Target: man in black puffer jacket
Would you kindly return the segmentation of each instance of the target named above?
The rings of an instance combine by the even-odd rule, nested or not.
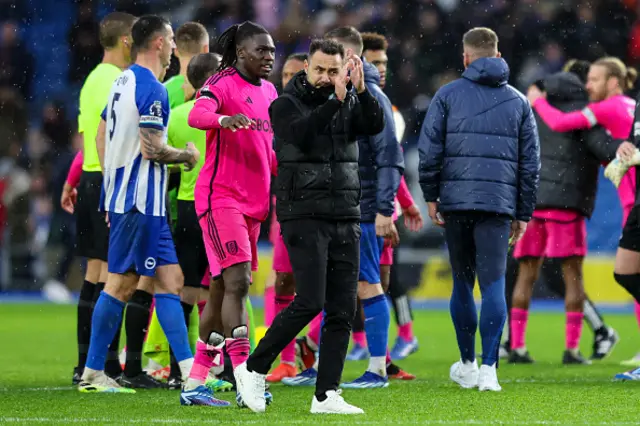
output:
[[[619,142],[614,141],[602,127],[598,126],[589,130],[559,133],[550,129],[536,113],[541,145],[541,170],[539,191],[533,218],[523,238],[515,247],[514,256],[519,262],[518,276],[513,294],[510,324],[511,348],[509,363],[529,363],[533,362],[526,348],[524,336],[533,286],[539,277],[544,258],[558,259],[561,264],[565,293],[565,306],[567,314],[567,345],[563,358],[564,364],[585,364],[589,363],[579,352],[577,346],[580,336],[585,298],[582,276],[582,267],[587,245],[585,219],[590,217],[594,209],[600,163],[610,161],[615,157]],[[548,76],[542,83],[547,94],[547,100],[555,107],[563,111],[581,110],[588,104],[588,95],[584,85],[576,74],[563,72]]]
[[[360,263],[358,293],[365,316],[365,329],[370,356],[369,366],[363,375],[354,381],[341,384],[342,388],[372,388],[388,386],[386,357],[390,317],[389,306],[381,283],[380,260],[384,245],[384,236],[392,234],[397,242],[397,232],[392,218],[395,208],[395,198],[404,168],[403,154],[396,138],[392,104],[379,86],[380,77],[376,67],[364,61],[363,65],[366,88],[376,99],[384,111],[385,127],[381,133],[371,136],[362,136],[358,139],[359,149],[359,171],[362,189],[361,198],[361,218]],[[339,43],[349,52],[362,56],[363,42],[360,34],[354,27],[340,27],[325,33],[325,38],[334,40]]]
[[[275,187],[277,215],[291,262],[296,284],[296,295],[292,303],[277,315],[265,336],[247,362],[247,369],[253,374],[264,375],[283,348],[324,308],[325,316],[320,346],[320,359],[315,396],[312,401],[311,413],[362,414],[362,409],[347,404],[337,392],[343,368],[355,311],[359,263],[360,219],[360,188],[357,135],[374,135],[384,130],[384,115],[378,103],[365,87],[362,61],[356,55],[346,58],[342,45],[330,40],[315,40],[311,44],[305,71],[296,74],[286,87],[283,95],[272,103],[270,110],[278,163],[278,174]],[[255,383],[264,383],[264,379],[255,376]]]
[[[506,262],[510,239],[517,240],[524,232],[534,210],[540,167],[538,135],[532,110],[526,97],[507,84],[510,69],[497,50],[498,36],[489,28],[474,28],[463,36],[465,71],[461,78],[439,89],[429,107],[419,140],[420,160],[420,182],[432,221],[445,228],[453,275],[453,289],[450,307],[461,357],[450,369],[450,378],[464,388],[477,387],[481,390],[500,391],[496,370],[500,337],[507,314],[504,295]],[[478,369],[475,352],[475,337],[478,321],[473,294],[476,271],[482,296],[480,331],[482,342],[482,366]]]

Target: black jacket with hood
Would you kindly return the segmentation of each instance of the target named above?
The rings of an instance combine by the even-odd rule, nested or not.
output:
[[[275,148],[278,164],[278,174],[275,188],[277,217],[280,222],[294,219],[311,218],[334,220],[359,221],[361,217],[360,206],[361,188],[358,170],[359,151],[356,139],[357,135],[375,135],[384,129],[385,123],[383,111],[378,103],[368,90],[358,95],[349,90],[343,103],[336,99],[331,90],[314,88],[308,81],[306,73],[302,71],[293,77],[284,90],[284,94],[274,101],[268,109],[275,137]]]
[[[536,112],[535,116],[539,133],[541,157],[540,181],[536,205],[536,209],[556,208],[573,210],[589,218],[594,209],[600,163],[614,159],[619,142],[613,140],[603,127],[597,126],[588,130],[580,130],[562,133],[551,130]],[[573,73],[561,72],[552,75],[544,79],[544,88],[547,94],[547,100],[554,107],[564,112],[582,110],[588,103],[588,97],[585,87],[578,77]]]

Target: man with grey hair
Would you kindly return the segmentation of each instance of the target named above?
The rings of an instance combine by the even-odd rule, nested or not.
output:
[[[522,237],[535,206],[540,166],[539,142],[534,116],[526,97],[508,84],[509,68],[498,50],[498,36],[490,28],[474,28],[463,36],[463,57],[465,70],[461,78],[442,87],[434,96],[423,124],[419,140],[420,164],[419,168],[420,182],[432,221],[445,229],[453,276],[453,288],[450,307],[461,357],[450,369],[450,378],[464,388],[495,391],[501,390],[497,377],[498,348],[507,313],[504,291],[507,254],[509,246]],[[480,327],[482,341],[482,367],[478,368],[475,358],[475,336],[479,321],[472,292],[477,274],[482,296]]]

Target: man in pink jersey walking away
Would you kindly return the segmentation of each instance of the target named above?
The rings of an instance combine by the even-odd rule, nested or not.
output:
[[[592,64],[588,72],[586,87],[591,103],[581,110],[569,112],[563,112],[550,105],[540,90],[534,90],[529,93],[533,107],[540,117],[553,131],[564,132],[582,129],[588,129],[598,124],[602,125],[611,135],[615,139],[625,139],[630,133],[635,105],[635,101],[624,95],[624,91],[632,87],[637,75],[636,71],[632,68],[628,68],[618,58],[606,57],[600,59]],[[591,359],[602,359],[611,352],[618,338],[613,330],[602,325],[594,334],[593,354]],[[635,198],[635,168],[631,168],[622,179],[618,191],[623,210],[623,225],[633,206]],[[621,148],[631,151],[635,149],[631,143],[624,143]],[[636,308],[636,315],[640,313]]]
[[[536,207],[531,221],[523,237],[515,247],[514,256],[519,262],[519,274],[513,294],[511,318],[511,349],[509,363],[528,363],[533,362],[526,348],[524,340],[533,285],[538,278],[544,257],[561,259],[565,288],[566,328],[566,349],[563,356],[563,364],[590,364],[579,352],[578,347],[582,329],[584,298],[584,290],[582,278],[582,265],[586,250],[586,220],[594,210],[600,161],[607,161],[613,159],[618,146],[601,126],[581,132],[554,132],[536,115],[541,145],[541,175]],[[563,111],[576,110],[587,103],[587,93],[580,79],[574,73],[560,73],[547,77],[543,82],[549,102]],[[538,89],[531,87],[530,93]]]
[[[208,305],[203,314],[194,367],[183,392],[188,392],[203,384],[210,369],[218,358],[224,343],[235,372],[240,364],[244,363],[250,352],[245,304],[251,282],[251,272],[258,267],[257,244],[261,224],[268,216],[271,175],[275,168],[275,154],[273,150],[273,135],[268,108],[277,95],[275,87],[266,80],[274,64],[275,46],[270,34],[261,26],[248,21],[231,26],[216,40],[222,56],[219,72],[210,78],[200,90],[194,107],[189,116],[189,126],[207,131],[207,150],[204,164],[196,184],[195,205],[203,233],[207,255],[212,272],[219,266],[222,274],[214,282]],[[236,402],[242,406],[242,397],[239,391]]]

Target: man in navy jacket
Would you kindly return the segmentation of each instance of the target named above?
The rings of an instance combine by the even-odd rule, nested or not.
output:
[[[396,137],[392,104],[380,87],[379,71],[372,65],[363,60],[366,89],[375,97],[384,112],[385,122],[384,130],[376,135],[359,137],[359,172],[361,184],[361,197],[360,201],[361,215],[360,263],[358,291],[365,317],[365,330],[370,356],[368,369],[361,377],[351,382],[341,384],[346,388],[375,388],[388,386],[386,359],[390,314],[389,307],[381,284],[380,269],[380,259],[384,244],[384,238],[398,239],[397,232],[392,218],[395,208],[395,198],[404,168],[403,154]],[[325,34],[325,38],[332,39],[343,45],[346,52],[362,56],[363,44],[361,34],[354,27],[339,27]]]
[[[507,314],[504,294],[506,262],[509,245],[521,238],[534,210],[539,179],[540,159],[538,135],[534,116],[526,97],[507,84],[510,69],[497,50],[498,36],[489,28],[474,28],[463,36],[465,71],[461,78],[441,88],[434,96],[423,125],[419,141],[420,163],[420,182],[432,221],[437,225],[444,226],[453,274],[453,287],[450,308],[461,356],[460,361],[452,364],[450,378],[464,388],[500,391],[496,370],[500,338]],[[479,281],[482,297],[480,331],[482,339],[482,365],[479,370],[475,360],[475,337],[478,321],[473,295],[476,273]]]

